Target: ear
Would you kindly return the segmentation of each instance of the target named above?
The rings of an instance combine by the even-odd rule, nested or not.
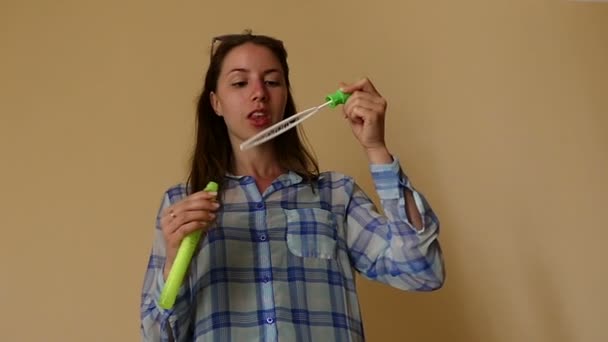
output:
[[[214,111],[215,111],[216,115],[221,116],[222,116],[221,113],[222,113],[221,104],[218,97],[214,92],[210,92],[210,101]]]

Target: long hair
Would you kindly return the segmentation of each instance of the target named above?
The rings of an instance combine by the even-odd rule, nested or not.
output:
[[[188,179],[189,191],[193,193],[202,190],[209,181],[214,181],[221,185],[226,174],[235,170],[235,162],[226,124],[223,117],[216,115],[211,104],[210,93],[216,91],[217,83],[225,57],[234,48],[246,43],[251,43],[265,47],[271,51],[279,61],[284,72],[288,95],[284,114],[284,118],[290,117],[296,113],[296,108],[291,92],[291,87],[289,79],[289,67],[287,61],[287,51],[281,41],[268,36],[246,33],[242,34],[228,35],[214,38],[213,43],[219,40],[219,44],[214,51],[212,43],[211,57],[206,74],[202,93],[198,99],[197,110],[196,142],[191,159],[191,167]],[[316,159],[300,138],[302,133],[299,129],[291,129],[270,141],[273,147],[280,166],[284,169],[296,172],[307,182],[315,181],[319,175],[319,168]]]

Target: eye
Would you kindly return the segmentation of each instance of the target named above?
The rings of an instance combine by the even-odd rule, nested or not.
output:
[[[241,88],[247,85],[247,82],[245,81],[236,81],[238,82],[234,82],[231,84],[233,87],[240,88]]]
[[[265,82],[268,86],[275,87],[280,86],[281,84],[281,82],[273,80],[266,80]]]

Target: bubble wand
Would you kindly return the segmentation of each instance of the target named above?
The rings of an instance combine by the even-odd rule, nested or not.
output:
[[[247,140],[240,145],[240,150],[245,150],[259,145],[267,141],[272,139],[294,127],[318,112],[322,109],[327,106],[334,108],[340,104],[344,104],[350,95],[339,90],[326,96],[326,102],[318,106],[314,107],[308,109],[293,115],[263,130]]]
[[[185,274],[188,268],[194,253],[202,235],[202,231],[200,229],[189,234],[182,240],[169,274],[160,295],[158,305],[165,309],[171,309],[174,305],[179,289],[182,285]],[[209,182],[203,191],[218,192],[218,184],[214,182]]]

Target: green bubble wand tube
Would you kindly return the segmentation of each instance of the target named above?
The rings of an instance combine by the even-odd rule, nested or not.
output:
[[[167,279],[161,292],[158,304],[164,309],[171,309],[174,305],[179,289],[183,282],[184,277],[188,268],[194,253],[202,235],[202,230],[197,230],[187,235],[182,241],[179,248]],[[218,192],[218,184],[214,182],[209,182],[203,191]]]
[[[318,112],[322,109],[327,106],[334,108],[340,104],[344,104],[350,95],[339,90],[326,96],[326,102],[320,106],[313,107],[291,116],[263,130],[247,140],[240,145],[240,150],[245,150],[259,145],[274,138],[279,135],[294,127]]]

